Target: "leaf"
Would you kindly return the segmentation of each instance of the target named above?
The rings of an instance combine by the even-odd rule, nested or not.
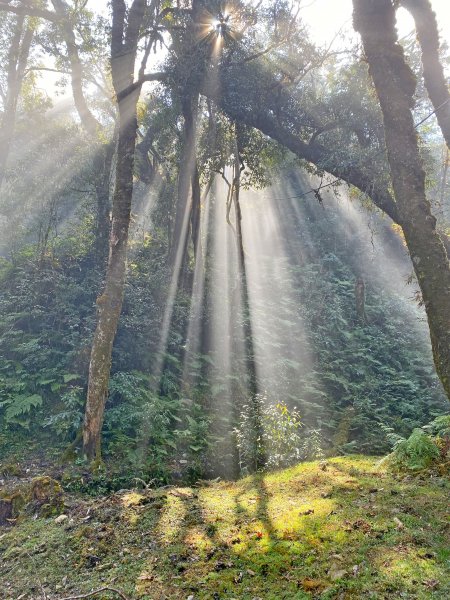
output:
[[[20,415],[26,414],[30,412],[32,408],[35,408],[42,405],[43,400],[41,396],[37,394],[34,394],[29,396],[21,395],[23,396],[16,396],[15,398],[8,402],[8,405],[5,411],[5,418],[8,423],[12,423],[12,420]]]
[[[44,386],[52,383],[55,382],[55,379],[45,379],[43,380],[38,380],[37,384]]]
[[[195,452],[201,451],[202,447],[201,445],[190,445],[189,448]]]
[[[73,374],[73,373],[71,374],[64,374],[63,378],[64,382],[65,383],[69,383],[69,382],[80,378],[81,377],[77,374]]]

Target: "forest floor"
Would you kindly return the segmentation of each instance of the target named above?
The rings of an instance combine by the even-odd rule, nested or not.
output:
[[[71,597],[107,586],[115,587],[128,599],[236,599],[249,600],[378,598],[450,598],[450,483],[442,477],[393,475],[378,465],[380,459],[356,456],[303,464],[274,473],[252,476],[236,482],[219,482],[191,488],[171,487],[140,491],[123,491],[96,498],[78,495],[64,495],[63,517],[42,518],[31,515],[19,518],[16,524],[0,528],[0,598],[14,600],[53,600]],[[90,597],[97,599],[118,599],[119,594],[106,591]]]

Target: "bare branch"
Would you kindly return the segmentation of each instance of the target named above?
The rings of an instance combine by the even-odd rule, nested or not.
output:
[[[129,600],[120,590],[110,587],[106,586],[88,593],[75,596],[67,597],[60,600],[81,600],[98,594],[106,591],[110,591],[116,594],[123,600]]]

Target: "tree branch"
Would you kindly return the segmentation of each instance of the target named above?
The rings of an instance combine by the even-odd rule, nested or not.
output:
[[[4,11],[13,13],[19,15],[25,15],[32,16],[44,19],[56,23],[60,21],[60,19],[56,13],[43,9],[41,9],[27,5],[22,4],[18,6],[12,5],[6,0],[0,0],[0,11]]]
[[[117,594],[122,600],[129,600],[120,590],[110,587],[106,586],[88,593],[75,596],[67,597],[60,600],[81,600],[95,595],[105,591],[110,591]]]

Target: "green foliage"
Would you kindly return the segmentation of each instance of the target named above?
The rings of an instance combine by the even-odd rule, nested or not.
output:
[[[301,459],[301,441],[300,430],[302,424],[300,415],[296,409],[289,410],[283,402],[270,402],[265,394],[259,394],[242,407],[239,419],[239,423],[235,430],[235,434],[239,456],[240,467],[242,471],[250,469],[255,465],[263,464],[267,468],[271,469],[294,464]]]
[[[420,471],[437,465],[438,462],[445,462],[450,460],[450,415],[441,415],[428,424],[414,430],[410,436],[406,439],[393,432],[391,428],[383,427],[389,441],[393,443],[393,451],[384,460],[394,469],[408,471]]]
[[[74,438],[79,430],[83,420],[83,412],[85,400],[84,397],[84,389],[77,386],[72,386],[65,391],[61,396],[60,405],[61,403],[61,410],[47,417],[43,422],[43,426],[49,428],[64,441]]]
[[[5,410],[0,412],[9,427],[26,426],[36,431],[43,426],[53,426],[61,438],[69,439],[79,424],[80,398],[82,396],[88,358],[89,342],[93,324],[92,303],[95,296],[96,276],[91,272],[81,274],[79,268],[72,271],[72,259],[63,255],[59,265],[45,263],[40,265],[26,255],[6,272],[1,282],[2,290],[0,297],[0,400]],[[73,398],[78,397],[76,411]]]
[[[311,429],[305,433],[304,438],[302,445],[302,458],[309,461],[314,460],[320,460],[325,457],[324,446],[324,442],[321,430],[319,429]]]
[[[192,480],[204,473],[203,454],[209,443],[209,420],[198,403],[188,399],[160,395],[154,391],[155,383],[153,378],[142,373],[136,372],[115,372],[110,383],[110,392],[103,431],[105,446],[105,454],[121,465],[129,465],[144,477],[166,482],[173,477],[181,477]]]
[[[434,440],[421,429],[416,428],[408,439],[403,439],[397,442],[393,452],[389,458],[389,463],[395,468],[401,470],[411,470],[415,471],[425,469],[431,466],[434,461],[440,456],[439,449]]]
[[[450,438],[450,415],[441,415],[433,420],[432,422],[424,426],[422,429],[431,435],[437,436],[441,438]]]
[[[167,477],[167,465],[176,450],[176,438],[174,432],[174,425],[176,421],[179,404],[177,400],[172,398],[162,397],[154,393],[151,378],[139,372],[118,372],[113,375],[110,384],[110,392],[103,431],[105,446],[105,452],[113,457],[117,461],[124,461],[150,473],[152,477],[157,477],[163,480]]]
[[[29,428],[29,419],[24,420],[21,416],[27,415],[35,408],[41,406],[43,401],[42,397],[38,394],[29,395],[24,394],[20,395],[17,395],[0,403],[0,408],[5,408],[5,420],[6,424],[17,424]]]

